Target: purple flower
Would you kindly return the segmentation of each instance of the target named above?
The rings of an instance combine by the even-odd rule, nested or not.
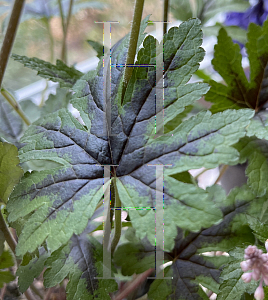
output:
[[[241,269],[245,272],[241,277],[244,282],[247,283],[251,282],[252,279],[256,281],[260,280],[259,286],[255,291],[254,296],[256,300],[263,300],[264,298],[263,281],[268,286],[268,253],[264,253],[259,249],[255,246],[248,246],[245,250],[244,261],[240,262]],[[267,252],[268,252],[268,238],[265,245]]]
[[[256,24],[261,26],[264,22],[266,19],[268,15],[268,0],[258,0],[258,3],[250,8],[244,12],[231,12],[226,15],[225,25],[230,26],[238,26],[246,30],[247,29],[249,24],[252,23],[256,23]]]

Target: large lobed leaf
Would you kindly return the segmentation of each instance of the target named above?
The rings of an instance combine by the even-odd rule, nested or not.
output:
[[[123,107],[119,106],[123,69],[118,64],[123,65],[126,59],[128,36],[115,45],[111,51],[111,61],[114,66],[111,70],[111,100],[108,94],[109,88],[110,68],[104,69],[101,61],[96,71],[90,72],[79,79],[73,89],[75,93],[71,102],[79,111],[85,125],[80,124],[66,109],[61,109],[38,120],[31,125],[20,141],[26,144],[20,151],[20,158],[22,162],[33,160],[48,160],[58,163],[58,167],[38,172],[26,173],[21,182],[15,189],[7,206],[10,222],[16,222],[21,219],[25,220],[19,239],[16,251],[18,256],[31,252],[45,242],[48,250],[56,253],[49,262],[55,261],[55,268],[61,270],[62,259],[69,259],[61,278],[70,275],[69,293],[77,299],[76,286],[78,282],[85,286],[85,281],[80,280],[83,273],[72,257],[73,248],[71,239],[82,233],[92,216],[109,182],[103,186],[104,165],[115,165],[112,176],[116,176],[116,184],[123,207],[141,208],[129,212],[131,221],[139,238],[147,237],[152,246],[155,241],[155,227],[156,169],[147,164],[173,164],[172,168],[164,168],[165,250],[170,252],[174,247],[177,227],[197,232],[221,221],[222,211],[212,202],[208,193],[194,185],[176,180],[171,175],[199,167],[213,168],[223,163],[236,164],[239,158],[239,152],[231,146],[246,134],[245,129],[254,113],[251,109],[238,110],[230,110],[213,115],[209,112],[203,112],[185,121],[169,133],[174,136],[161,136],[155,139],[155,115],[163,113],[161,108],[155,108],[156,79],[154,70],[143,68],[135,68],[126,92]],[[185,107],[197,100],[208,90],[208,85],[202,83],[186,84],[197,69],[204,56],[204,50],[200,47],[202,42],[202,33],[199,20],[192,19],[181,24],[179,28],[171,28],[164,38],[165,117],[164,124],[168,123],[184,111]],[[156,40],[148,35],[137,55],[137,63],[142,64],[155,63]],[[111,116],[105,116],[105,109],[107,102],[111,101]],[[86,284],[88,292],[92,294],[92,290]],[[67,254],[63,257],[58,249]],[[107,126],[110,117],[111,129]]]
[[[267,41],[268,35],[268,21],[264,21],[263,28],[253,23],[249,25],[247,36],[248,42],[246,43],[246,47],[250,64],[250,79],[249,82],[242,67],[242,56],[240,52],[240,48],[238,44],[233,43],[232,39],[228,36],[226,30],[222,28],[219,32],[218,42],[215,46],[214,58],[212,61],[214,68],[222,77],[227,85],[212,80],[208,82],[212,87],[205,97],[207,101],[214,103],[210,109],[213,113],[232,108],[237,109],[248,107],[255,109],[257,111],[267,102],[267,83],[268,45]]]

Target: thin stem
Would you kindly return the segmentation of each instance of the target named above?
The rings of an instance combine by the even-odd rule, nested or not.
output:
[[[138,38],[139,37],[140,25],[142,17],[143,8],[144,4],[144,0],[136,0],[135,3],[133,20],[131,28],[130,36],[129,45],[126,62],[126,66],[124,72],[123,85],[122,89],[122,93],[121,106],[123,103],[123,101],[127,86],[130,79],[133,71],[133,67],[129,67],[128,65],[133,65],[136,53]]]
[[[114,179],[114,184],[115,202],[115,209],[115,230],[114,237],[111,244],[111,254],[112,256],[120,239],[121,235],[121,225],[122,227],[121,220],[121,203],[118,192],[116,184],[116,176]]]
[[[0,88],[2,85],[2,83],[4,75],[8,61],[15,37],[23,7],[25,0],[15,0],[12,11],[8,26],[2,46],[0,54]]]
[[[66,64],[67,62],[67,46],[66,42],[67,38],[68,29],[72,13],[73,1],[74,0],[70,0],[69,5],[68,13],[66,22],[65,26],[65,30],[63,36],[62,47],[62,51],[61,55],[64,60],[63,60]]]
[[[64,17],[62,5],[61,0],[58,0],[59,9],[60,13],[62,26],[63,34],[63,41],[62,46],[61,59],[64,63],[65,61],[65,53],[63,51],[64,47],[65,49],[64,42],[64,37],[66,34],[66,29],[64,21]]]
[[[9,230],[2,214],[1,209],[0,212],[0,231],[2,231],[4,235],[6,241],[13,253],[16,255],[16,246],[17,244],[15,240]]]
[[[103,244],[105,249],[108,249],[109,245],[111,231],[107,229],[111,228],[112,219],[113,217],[111,213],[111,207],[114,207],[115,199],[114,188],[114,181],[113,179],[110,186],[111,190],[111,201],[109,201],[108,205],[107,216],[104,229],[104,233]],[[111,220],[108,222],[109,218]]]
[[[217,184],[220,180],[221,178],[229,167],[228,165],[224,165],[220,171],[220,173],[214,184]]]
[[[29,126],[31,123],[27,117],[22,110],[20,106],[12,95],[6,90],[2,87],[1,89],[1,93],[4,97],[14,109],[25,123],[25,124]]]
[[[166,34],[167,30],[168,15],[169,1],[170,0],[164,0],[164,9],[163,16],[163,20],[165,23],[163,25],[163,34]]]

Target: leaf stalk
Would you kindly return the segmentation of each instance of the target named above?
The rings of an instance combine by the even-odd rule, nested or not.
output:
[[[164,21],[163,28],[163,34],[166,34],[167,30],[168,15],[169,1],[170,0],[164,0],[164,5],[163,20]]]
[[[27,117],[22,110],[20,106],[12,95],[6,90],[2,87],[1,89],[1,93],[3,96],[14,109],[21,118],[25,123],[27,126],[31,125],[31,123]]]
[[[114,206],[115,212],[114,211],[115,217],[115,230],[114,237],[111,244],[111,254],[112,256],[120,239],[121,235],[121,226],[122,228],[121,219],[121,203],[118,192],[116,184],[116,176],[114,179],[114,184],[115,202],[115,208]]]
[[[136,0],[135,3],[133,20],[131,28],[129,44],[125,68],[124,73],[122,91],[121,106],[123,103],[123,101],[127,86],[130,79],[133,71],[133,67],[129,67],[128,65],[133,65],[136,53],[139,34],[144,4],[144,0]]]

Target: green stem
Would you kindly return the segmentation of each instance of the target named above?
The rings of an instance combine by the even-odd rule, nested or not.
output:
[[[64,19],[65,19],[64,17],[62,5],[61,0],[58,0],[59,9],[60,13],[62,26],[63,35],[62,50],[61,55],[61,59],[64,63],[65,61],[65,54],[63,50],[65,49],[64,41],[64,37],[66,34],[66,29]]]
[[[166,34],[167,30],[168,15],[169,1],[170,0],[164,0],[164,7],[163,20],[165,23],[163,25],[163,34]]]
[[[66,22],[65,26],[65,30],[63,36],[62,47],[62,51],[61,56],[65,59],[63,60],[66,64],[67,62],[67,44],[66,44],[68,29],[69,25],[71,16],[72,14],[73,0],[70,0],[69,5],[68,13]]]
[[[109,201],[108,205],[107,216],[104,229],[104,233],[103,244],[105,249],[108,249],[109,245],[110,237],[111,232],[107,229],[111,226],[113,215],[113,213],[111,213],[111,207],[114,207],[115,200],[114,187],[114,180],[111,181],[111,187],[110,185],[111,191],[111,202]],[[107,222],[107,221],[110,217],[110,222]]]
[[[4,235],[6,241],[13,253],[15,254],[16,248],[17,243],[16,242],[14,238],[10,232],[5,221],[1,211],[0,209],[0,231],[2,231]]]
[[[8,61],[15,37],[23,7],[25,0],[15,0],[12,11],[8,26],[2,46],[0,54],[0,88],[2,85],[2,83],[4,75]]]
[[[1,93],[4,97],[14,109],[18,114],[21,118],[28,126],[32,124],[31,123],[27,117],[22,110],[20,106],[12,95],[6,90],[2,87],[1,89]]]
[[[121,203],[118,192],[116,184],[116,176],[114,179],[114,184],[115,202],[115,208],[114,206],[115,212],[115,230],[114,237],[111,244],[111,254],[112,256],[120,239],[121,235]]]
[[[133,67],[128,67],[128,65],[133,65],[136,53],[138,39],[139,35],[140,25],[142,17],[143,8],[144,4],[144,0],[136,0],[135,3],[133,20],[131,28],[130,36],[129,45],[126,62],[127,67],[126,65],[124,72],[123,84],[122,91],[121,106],[123,103],[123,101],[127,86],[130,79],[133,71]]]

